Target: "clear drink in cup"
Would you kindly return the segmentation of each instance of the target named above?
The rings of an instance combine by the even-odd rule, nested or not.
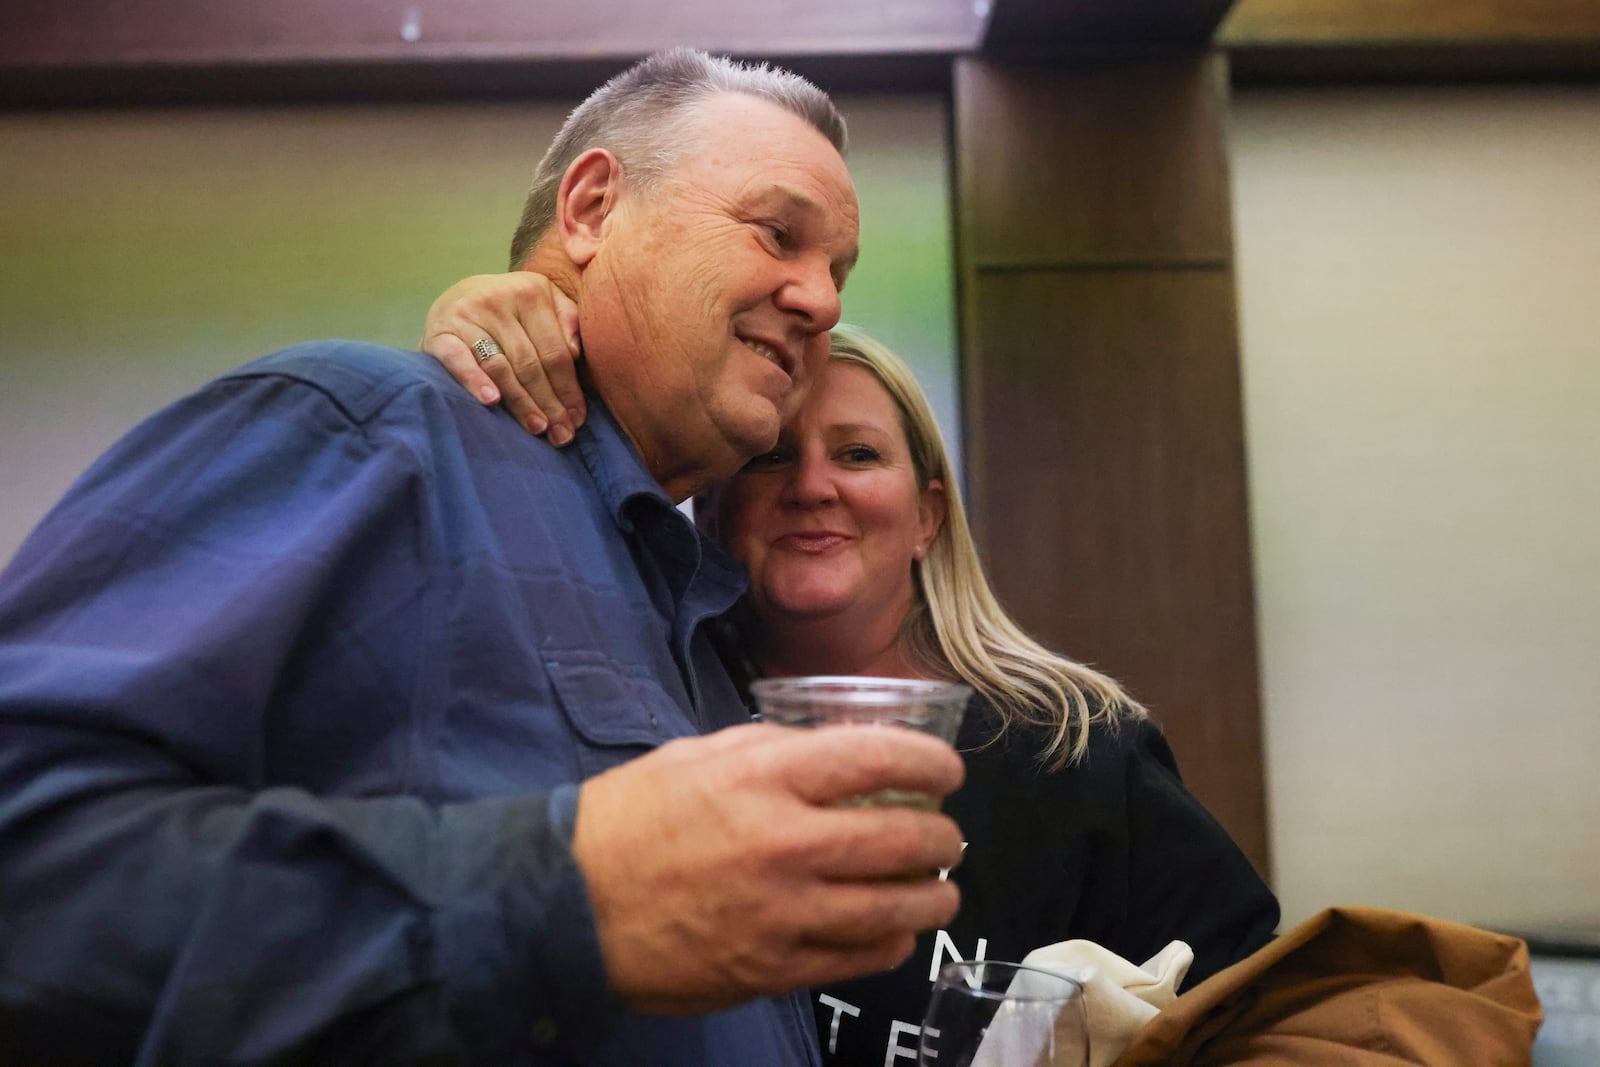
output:
[[[915,729],[954,744],[972,689],[965,684],[944,681],[857,676],[805,676],[755,681],[751,687],[762,720],[789,726],[812,728],[844,724],[890,725]],[[853,804],[909,806],[937,810],[938,799],[919,793],[890,789],[846,801]]]

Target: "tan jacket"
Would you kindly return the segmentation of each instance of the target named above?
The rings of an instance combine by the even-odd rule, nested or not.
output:
[[[1295,1065],[1315,1067],[1527,1067],[1542,1014],[1531,979],[1527,946],[1520,940],[1421,915],[1370,908],[1332,908],[1319,913],[1250,956],[1186,992],[1146,1024],[1113,1067],[1213,1067],[1226,1064]]]

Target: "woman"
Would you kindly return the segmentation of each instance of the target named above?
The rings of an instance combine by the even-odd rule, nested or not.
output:
[[[962,889],[962,910],[948,929],[925,935],[911,959],[892,972],[814,992],[819,1038],[828,1063],[877,1065],[915,1057],[917,1029],[936,969],[953,958],[1019,959],[1038,946],[1081,937],[1140,963],[1177,938],[1196,953],[1187,986],[1255,951],[1268,940],[1279,919],[1276,901],[1225,832],[1184,788],[1161,732],[1112,679],[1042,648],[1017,627],[994,599],[981,570],[937,424],[908,367],[885,347],[847,326],[833,332],[831,356],[785,422],[775,449],[751,461],[718,495],[710,509],[712,533],[750,568],[751,586],[743,605],[722,622],[733,667],[749,675],[860,674],[961,679],[977,690],[956,742],[967,763],[967,781],[945,804],[968,841],[961,865],[950,874]],[[480,279],[461,302],[447,294],[429,315],[428,347],[443,357],[440,337],[455,331],[460,346],[490,327],[501,344],[531,345],[520,324],[532,318],[547,339],[562,336],[553,314],[487,315],[488,297]],[[483,396],[483,381],[445,359],[461,381]],[[542,371],[532,371],[533,385],[553,397]]]

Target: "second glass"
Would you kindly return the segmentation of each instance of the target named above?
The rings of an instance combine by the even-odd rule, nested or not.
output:
[[[923,1067],[1087,1067],[1091,1053],[1082,985],[1068,974],[1011,963],[975,960],[947,964],[938,974],[921,1031],[918,1062]]]

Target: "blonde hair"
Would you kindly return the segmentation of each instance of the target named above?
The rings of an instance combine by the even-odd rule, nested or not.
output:
[[[1001,732],[1018,722],[1043,727],[1051,736],[1039,759],[1053,770],[1079,760],[1087,749],[1090,727],[1097,720],[1115,728],[1122,719],[1143,717],[1146,713],[1113,678],[1044,648],[1020,628],[997,602],[983,572],[940,431],[925,396],[909,367],[893,352],[855,327],[841,324],[833,329],[830,360],[863,367],[881,383],[896,405],[912,455],[919,487],[936,478],[944,485],[947,515],[916,571],[917,599],[901,630],[901,642],[914,666],[934,676],[964,681],[989,700],[1001,718]]]

